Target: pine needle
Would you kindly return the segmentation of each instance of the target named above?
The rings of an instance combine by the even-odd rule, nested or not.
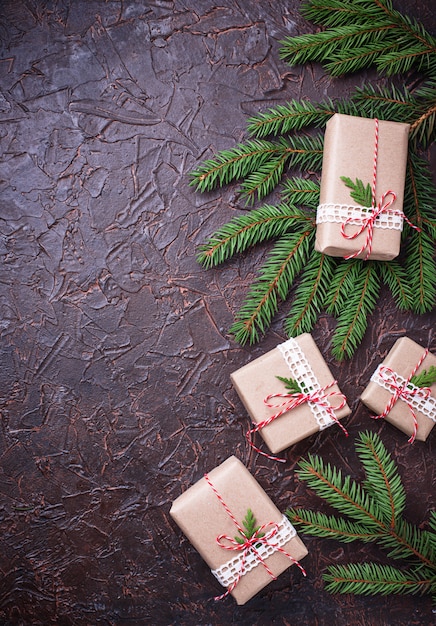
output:
[[[210,237],[208,241],[199,248],[198,261],[206,268],[212,267],[223,262],[235,254],[243,252],[254,245],[273,238],[280,237],[294,228],[299,228],[301,224],[309,226],[314,222],[302,210],[295,206],[288,204],[282,204],[278,206],[267,205],[234,218]]]
[[[416,386],[422,388],[429,387],[436,382],[436,366],[432,365],[427,369],[422,370],[419,374],[415,374],[411,379],[410,382]]]
[[[371,595],[407,594],[420,595],[427,593],[435,586],[434,577],[428,571],[428,577],[424,577],[427,572],[416,569],[409,569],[405,572],[391,566],[372,563],[360,563],[341,566],[331,566],[323,578],[326,583],[326,590],[332,593]]]
[[[313,250],[304,268],[298,285],[296,289],[291,309],[285,321],[285,331],[288,336],[295,336],[305,332],[311,332],[323,307],[325,297],[331,282],[336,266],[336,259],[319,253]]]
[[[260,336],[265,332],[278,308],[279,300],[285,300],[294,281],[305,265],[310,251],[313,245],[314,231],[313,226],[312,229],[301,232],[286,234],[277,241],[267,261],[261,269],[260,275],[251,288],[245,301],[236,316],[236,320],[230,329],[236,340],[243,345],[248,342],[253,343],[259,340]]]
[[[367,327],[368,317],[375,309],[380,290],[380,279],[374,262],[368,261],[361,261],[354,264],[353,281],[353,289],[347,294],[343,294],[346,305],[339,309],[337,317],[337,324],[332,342],[332,352],[336,359],[340,360],[347,356],[351,357],[364,336]]]
[[[296,177],[292,177],[285,181],[283,185],[282,197],[287,202],[294,205],[300,205],[316,209],[319,203],[320,187],[319,183],[311,180]]]

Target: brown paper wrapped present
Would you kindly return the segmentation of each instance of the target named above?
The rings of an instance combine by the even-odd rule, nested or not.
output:
[[[175,500],[170,511],[172,517],[209,566],[218,580],[228,590],[221,597],[231,593],[240,606],[245,603],[280,574],[307,554],[307,550],[289,520],[283,516],[245,466],[236,457],[232,456],[201,479]],[[239,530],[244,530],[243,521],[246,517],[248,510],[252,512],[259,530],[252,538],[252,545],[245,546],[237,541],[245,540]]]
[[[409,442],[415,439],[425,441],[434,425],[436,418],[436,383],[431,384],[427,389],[421,389],[408,382],[413,374],[418,374],[436,365],[436,356],[429,352],[406,336],[397,340],[383,362],[379,365],[361,396],[361,400],[378,418],[382,417],[410,436]]]
[[[408,143],[409,124],[379,120],[378,127],[377,153],[375,153],[375,119],[335,114],[328,120],[325,135],[320,194],[320,204],[317,211],[317,225],[315,249],[331,256],[366,258],[377,260],[391,260],[399,254],[403,221],[402,214]],[[375,204],[382,202],[381,206],[386,206],[375,220],[371,243],[367,243],[368,227],[363,227],[363,220],[370,214],[350,196],[350,189],[340,177],[346,177],[355,182],[357,178],[365,184],[373,185],[375,154],[377,154],[375,189]],[[396,196],[396,200],[391,194],[382,200],[383,194],[392,190]],[[342,227],[347,236],[356,238],[346,238],[342,232]],[[362,232],[355,236],[362,226]]]
[[[259,431],[270,451],[274,454],[330,425],[350,414],[350,410],[328,367],[311,335],[306,333],[285,342],[231,374],[231,380],[254,424],[258,426],[266,422],[283,410],[282,404],[287,400],[279,395],[275,398],[268,398],[272,395],[286,393],[286,386],[276,377],[291,378],[297,381],[302,390],[319,397],[320,401],[303,401],[300,405],[289,397],[289,405],[298,404],[263,427]]]

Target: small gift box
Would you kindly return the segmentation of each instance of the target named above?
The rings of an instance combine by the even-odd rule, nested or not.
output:
[[[326,124],[320,194],[320,204],[317,211],[317,224],[315,249],[330,256],[353,257],[378,260],[390,260],[399,255],[404,216],[402,212],[408,144],[409,124],[338,114],[334,114]]]
[[[333,424],[346,416],[351,412],[324,359],[310,334],[306,333],[290,339],[231,374],[232,382],[255,426],[250,433],[259,431],[270,451],[275,454],[295,443]],[[282,379],[293,379],[298,387],[293,393]]]
[[[375,419],[384,418],[411,437],[408,441],[413,442],[415,438],[422,441],[426,440],[436,420],[436,382],[428,384],[436,366],[436,357],[406,336],[397,340],[385,359],[377,368],[373,374],[369,383],[362,394],[360,399],[372,412],[376,413]]]
[[[307,549],[286,516],[282,515],[245,466],[236,457],[232,456],[196,483],[174,501],[170,514],[206,562],[219,582],[228,590],[216,599],[220,599],[231,593],[239,606],[245,603],[291,565],[296,564],[304,571],[298,561],[307,555]]]

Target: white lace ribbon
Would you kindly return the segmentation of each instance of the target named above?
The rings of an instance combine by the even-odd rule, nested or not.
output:
[[[380,371],[384,366],[380,364],[372,375],[370,380],[386,390],[392,394],[395,390],[394,385],[390,383],[396,381],[396,386],[403,386],[407,383],[407,388],[417,392],[409,395],[407,401],[413,408],[436,423],[436,398],[432,396],[425,397],[418,392],[422,389],[409,382],[408,384],[407,380],[395,372],[389,373],[385,368],[385,373],[381,376]]]
[[[241,576],[246,574],[252,570],[262,562],[261,559],[265,560],[280,548],[283,548],[291,539],[297,535],[295,528],[284,514],[281,520],[278,524],[278,529],[271,541],[271,544],[267,543],[261,543],[256,549],[257,555],[253,550],[249,549],[245,555],[241,552],[220,567],[211,571],[222,586],[229,587],[237,581]],[[244,567],[242,572],[242,562],[245,557]]]
[[[321,386],[314,373],[311,366],[296,340],[293,337],[277,346],[283,357],[291,373],[293,379],[297,381],[301,389],[308,393],[321,390]],[[309,401],[307,403],[318,425],[321,431],[336,422],[322,405]]]
[[[329,223],[347,223],[352,225],[361,226],[363,221],[370,215],[371,209],[366,209],[358,205],[339,204],[331,203],[327,203],[318,205],[316,219],[316,224]],[[387,210],[380,213],[376,218],[374,224],[375,228],[399,230],[403,230],[403,218],[401,213]]]

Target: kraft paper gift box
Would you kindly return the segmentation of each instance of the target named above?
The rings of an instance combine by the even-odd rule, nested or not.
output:
[[[219,581],[226,587],[239,605],[244,604],[273,580],[271,574],[277,577],[294,563],[300,561],[308,552],[289,520],[281,513],[242,462],[232,456],[192,486],[173,502],[170,512],[171,516],[206,562]],[[253,512],[257,526],[267,525],[261,531],[267,536],[277,523],[278,532],[271,537],[270,544],[278,545],[286,554],[270,545],[255,542],[254,550],[250,548],[245,555],[243,549],[231,550],[223,548],[216,540],[224,535],[230,538],[241,537],[231,515],[242,528],[248,509]],[[220,539],[226,545],[231,545],[228,540]],[[256,557],[258,553],[263,561]]]
[[[291,378],[296,380],[309,391],[315,391],[335,381],[313,338],[308,332],[297,337],[288,340],[267,353],[247,364],[231,374],[231,380],[247,411],[255,425],[264,422],[280,409],[270,407],[264,402],[269,395],[286,392],[285,384],[276,377]],[[293,444],[335,423],[322,407],[310,402],[304,402],[279,417],[258,431],[271,452],[275,454],[287,448]],[[336,383],[325,391],[325,394],[335,393],[341,396],[326,398],[332,407],[338,407],[343,399],[345,406],[334,411],[335,418],[340,421],[351,412]],[[272,399],[271,403],[279,405],[284,400],[278,396],[277,400]]]
[[[429,352],[422,361],[426,349],[409,338],[404,337],[397,340],[382,363],[377,368],[373,374],[369,383],[361,395],[360,400],[377,416],[381,416],[392,401],[395,390],[391,383],[397,387],[405,384],[418,363],[422,362],[416,370],[416,375],[432,366],[436,366],[436,356]],[[406,396],[399,397],[394,403],[390,411],[386,414],[385,419],[411,437],[412,442],[415,430],[411,408],[415,414],[417,422],[416,439],[425,441],[433,428],[436,418],[436,382],[430,386],[431,394],[428,398],[424,398],[426,392],[409,383],[407,387]],[[411,394],[407,393],[409,389]]]
[[[364,217],[368,215],[368,209],[362,213],[361,205],[351,198],[349,189],[341,179],[342,175],[354,181],[359,178],[365,185],[372,184],[375,147],[375,120],[340,114],[334,114],[327,123],[325,134],[320,193],[320,204],[317,211],[317,224],[315,250],[333,256],[345,257],[357,253],[365,243],[368,231],[366,227],[355,239],[346,239],[341,232],[342,224],[348,219],[352,220],[344,229],[348,237],[357,233]],[[390,260],[399,255],[403,220],[401,216],[403,205],[408,144],[409,124],[380,120],[379,127],[375,200],[377,204],[385,192],[392,191],[397,195],[395,201],[376,218],[369,259],[380,260]],[[356,258],[366,258],[370,248],[366,247]]]

